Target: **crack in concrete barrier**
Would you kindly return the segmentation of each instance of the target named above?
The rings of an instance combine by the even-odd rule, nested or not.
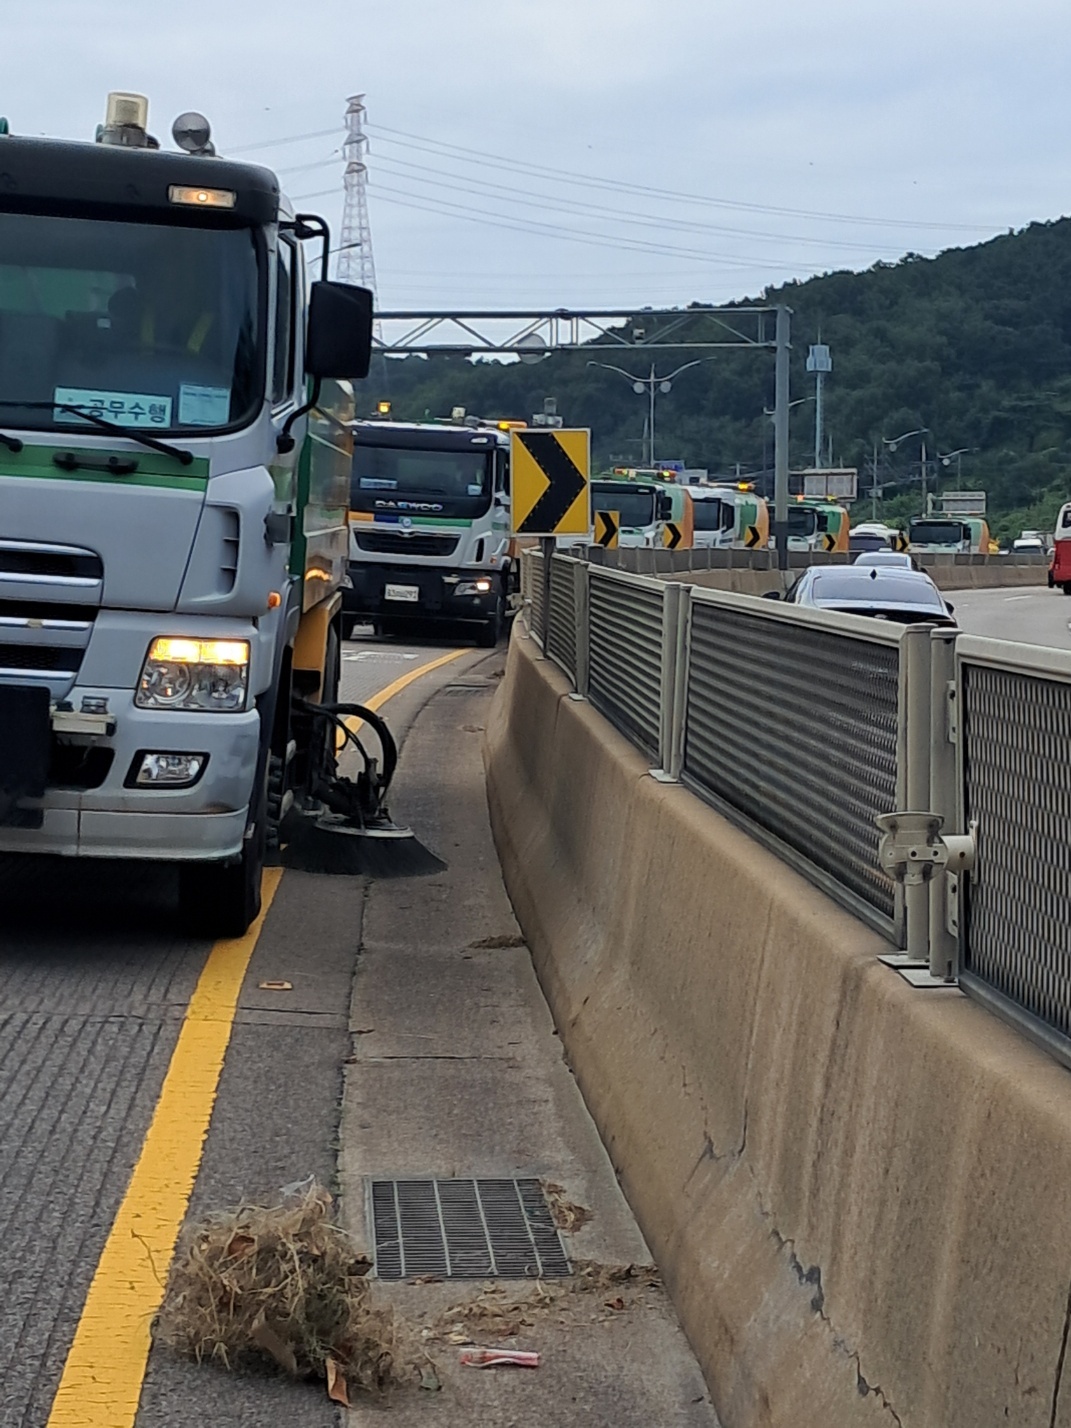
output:
[[[796,1253],[794,1241],[781,1235],[772,1222],[772,1215],[763,1204],[756,1184],[756,1198],[760,1214],[770,1225],[770,1234],[780,1250],[787,1251],[789,1265],[802,1287],[814,1289],[810,1302],[811,1309],[830,1331],[834,1349],[843,1354],[854,1366],[857,1389],[861,1397],[873,1396],[890,1415],[899,1428],[903,1428],[902,1420],[887,1397],[880,1385],[870,1383],[862,1373],[860,1354],[837,1331],[825,1308],[825,1294],[819,1265],[804,1266]],[[1069,1292],[1068,1315],[1071,1316],[1071,1292]],[[1067,1333],[1068,1319],[1065,1323],[1065,1346]]]

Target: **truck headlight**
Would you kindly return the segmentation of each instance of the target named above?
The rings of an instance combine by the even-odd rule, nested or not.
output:
[[[250,645],[246,640],[197,639],[178,637],[158,637],[152,642],[143,666],[135,699],[135,707],[203,712],[241,712],[246,706]]]
[[[461,582],[457,585],[454,593],[459,596],[471,596],[490,593],[492,586],[492,580],[485,578],[481,578],[470,581]]]

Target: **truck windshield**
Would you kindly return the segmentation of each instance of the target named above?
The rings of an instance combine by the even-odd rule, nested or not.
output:
[[[4,427],[68,430],[81,426],[94,429],[77,415],[80,408],[120,425],[152,432],[188,432],[231,427],[252,419],[260,407],[262,391],[257,248],[254,231],[129,222],[93,218],[0,213],[0,391],[5,399]]]
[[[789,506],[788,513],[788,536],[793,537],[802,537],[807,538],[813,536],[818,531],[818,514],[815,510],[798,506]]]
[[[694,529],[698,531],[717,531],[723,529],[731,529],[734,523],[735,512],[732,505],[719,499],[702,498],[693,500],[693,519]]]
[[[911,523],[909,532],[910,542],[917,545],[937,545],[958,546],[967,538],[968,532],[961,521],[930,521],[915,521]]]
[[[620,525],[627,528],[637,528],[653,525],[655,518],[655,492],[650,488],[631,488],[624,486],[610,488],[594,485],[592,492],[593,510],[618,513]]]
[[[354,448],[351,487],[351,509],[359,511],[396,510],[436,514],[475,515],[487,508],[491,492],[492,449],[464,449],[440,450],[357,444]]]

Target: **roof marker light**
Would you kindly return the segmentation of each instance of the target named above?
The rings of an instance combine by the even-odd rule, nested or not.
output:
[[[209,207],[214,208],[233,209],[236,205],[237,196],[234,191],[218,189],[203,188],[195,186],[171,185],[169,189],[169,199],[171,203],[205,208]]]

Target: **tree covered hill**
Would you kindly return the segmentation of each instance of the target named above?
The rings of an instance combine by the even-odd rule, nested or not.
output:
[[[1004,533],[1051,524],[1057,505],[1071,497],[1071,219],[1060,219],[927,259],[914,254],[858,273],[840,271],[764,291],[760,301],[787,302],[793,310],[792,399],[813,395],[813,380],[805,371],[806,348],[820,337],[832,350],[835,370],[826,383],[826,424],[836,463],[859,466],[861,490],[870,486],[875,443],[879,451],[878,478],[886,493],[879,511],[891,518],[919,508],[919,438],[906,439],[893,454],[881,442],[917,428],[928,427],[929,485],[956,486],[988,489],[993,526]],[[530,366],[441,356],[378,360],[360,401],[389,398],[399,420],[447,415],[458,404],[483,417],[531,417],[552,394],[567,425],[591,426],[596,467],[640,463],[647,403],[619,376],[589,366],[581,353],[561,353]],[[670,394],[658,398],[656,456],[719,472],[768,472],[772,465],[772,427],[762,408],[773,405],[773,363],[769,353],[726,352],[677,378]],[[792,464],[803,467],[813,461],[813,402],[806,400],[792,410]],[[616,364],[646,376],[651,356],[641,351],[612,358]],[[658,371],[668,371],[699,352],[660,354]],[[933,457],[963,449],[945,466]]]

